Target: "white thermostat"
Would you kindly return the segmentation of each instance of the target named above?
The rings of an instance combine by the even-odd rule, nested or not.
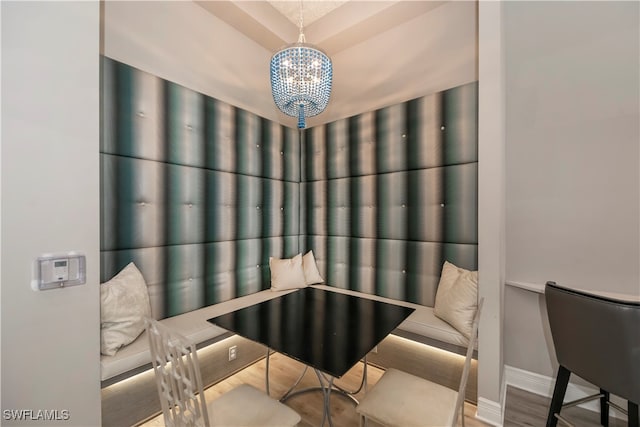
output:
[[[35,264],[34,279],[31,287],[35,290],[44,290],[84,284],[86,281],[85,256],[71,251],[70,253],[57,255],[45,255],[38,257]]]

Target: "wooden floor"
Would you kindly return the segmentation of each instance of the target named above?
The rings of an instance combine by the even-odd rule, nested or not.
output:
[[[274,353],[271,357],[270,364],[270,388],[271,396],[280,397],[293,385],[304,369],[303,364],[278,353]],[[265,373],[266,361],[262,360],[232,376],[205,390],[205,399],[210,401],[236,386],[244,383],[253,385],[261,390],[265,390]],[[312,392],[295,396],[287,400],[286,404],[298,412],[302,418],[301,426],[319,426],[322,419],[323,398],[321,392]],[[355,411],[355,404],[349,399],[334,393],[331,398],[331,410],[334,427],[354,427],[359,425],[358,417]],[[341,379],[335,383],[348,390],[355,390],[359,387],[362,376],[363,364],[359,363]],[[473,417],[476,411],[475,405],[465,403],[465,427],[483,427],[488,425],[477,420]],[[318,386],[318,380],[313,370],[309,369],[296,389],[301,389]],[[369,365],[367,378],[370,387],[378,381],[384,371]],[[164,426],[162,414],[141,425],[145,427],[160,427]],[[362,390],[355,398],[363,395]],[[374,427],[375,423],[369,423],[368,426]]]
[[[510,427],[545,426],[547,414],[550,404],[550,399],[539,395],[534,394],[512,387],[508,387],[506,397],[505,408],[504,427]],[[581,427],[597,427],[601,425],[599,412],[590,411],[582,408],[574,407],[562,409],[561,413],[563,417],[570,421],[573,425]],[[618,427],[627,426],[626,421],[616,418],[610,417],[609,424],[610,427]],[[558,423],[559,427],[563,424]]]
[[[550,399],[508,386],[505,407],[504,427],[541,427],[545,425]],[[270,359],[270,389],[272,396],[280,398],[297,379],[304,369],[303,364],[275,352]],[[205,390],[205,399],[210,401],[236,386],[244,383],[253,385],[261,390],[265,390],[265,371],[266,363],[264,359]],[[301,426],[319,426],[322,419],[322,395],[319,391],[299,395],[287,400],[286,404],[298,412],[302,418]],[[332,420],[335,427],[354,427],[359,425],[354,403],[338,394],[332,394],[331,403]],[[575,407],[562,411],[562,414],[575,425],[582,427],[596,427],[600,425],[598,413]],[[351,390],[357,389],[361,380],[363,366],[361,362],[336,383],[342,387]],[[465,427],[484,427],[489,425],[475,419],[476,407],[466,401],[465,406]],[[296,389],[318,386],[318,380],[310,368]],[[369,365],[368,370],[368,382],[370,387],[377,382],[384,371]],[[143,427],[164,427],[162,415],[158,416],[142,424]],[[626,422],[612,417],[609,426],[618,427],[626,426]],[[362,396],[364,392],[359,392],[356,397]],[[369,423],[369,426],[374,427],[376,423]]]

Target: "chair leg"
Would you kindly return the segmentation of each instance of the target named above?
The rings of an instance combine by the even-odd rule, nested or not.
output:
[[[640,422],[639,405],[635,403],[628,401],[628,426],[631,427],[638,427],[640,426]]]
[[[465,403],[463,400],[461,407],[461,423],[462,427],[465,427],[465,415],[464,411]]]
[[[561,364],[558,371],[552,399],[547,420],[546,427],[556,427],[558,421],[554,414],[559,414],[561,410],[570,376],[571,372],[563,366]]]
[[[607,427],[609,424],[609,404],[608,404],[610,396],[608,392],[600,388],[600,393],[602,396],[600,399],[600,407],[601,419],[600,421],[601,425]]]

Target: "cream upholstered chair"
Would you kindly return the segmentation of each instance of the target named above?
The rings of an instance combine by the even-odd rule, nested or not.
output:
[[[202,383],[195,345],[191,343],[185,338],[155,320],[146,318],[146,326],[151,352],[152,362],[166,427],[209,426],[254,426],[258,427],[269,426],[296,426],[301,418],[297,412],[249,385],[241,385],[224,394],[207,405],[204,398]]]
[[[377,383],[364,397],[356,409],[360,416],[360,423],[362,427],[368,418],[383,425],[403,427],[418,426],[422,427],[429,426],[455,426],[459,415],[463,415],[462,422],[464,426],[464,406],[465,392],[474,348],[477,341],[477,333],[479,320],[483,299],[481,299],[473,319],[472,329],[458,391],[419,377],[394,369],[388,369]]]

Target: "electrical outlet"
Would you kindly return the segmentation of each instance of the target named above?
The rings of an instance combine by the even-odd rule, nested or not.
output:
[[[237,356],[237,346],[234,345],[234,346],[229,347],[228,352],[228,360],[231,361],[235,360]]]

